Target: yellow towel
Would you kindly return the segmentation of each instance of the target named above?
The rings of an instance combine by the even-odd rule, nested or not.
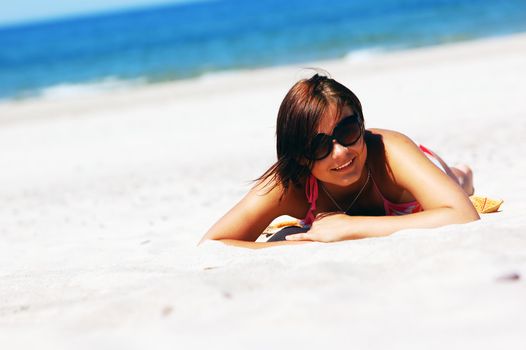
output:
[[[276,232],[285,227],[290,226],[294,226],[301,227],[301,225],[300,220],[289,216],[281,216],[276,219],[264,230],[263,234],[270,235]]]
[[[487,197],[481,196],[473,195],[469,197],[469,198],[473,204],[476,209],[478,213],[490,213],[497,212],[503,202],[503,200],[497,199],[492,199]]]

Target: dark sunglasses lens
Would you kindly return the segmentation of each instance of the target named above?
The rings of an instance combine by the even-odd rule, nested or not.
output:
[[[332,139],[330,136],[323,134],[318,134],[313,140],[311,146],[309,154],[309,158],[312,160],[319,160],[325,158],[331,152],[332,146]]]
[[[358,141],[362,134],[362,126],[357,116],[353,115],[343,119],[335,128],[332,136],[321,134],[316,135],[311,144],[306,157],[312,160],[320,160],[328,156],[332,150],[334,138],[340,144],[344,146],[350,146]]]
[[[357,142],[360,137],[362,133],[361,125],[357,117],[353,116],[354,117],[349,117],[344,120],[335,128],[334,133],[334,137],[341,145],[345,146],[349,146]]]

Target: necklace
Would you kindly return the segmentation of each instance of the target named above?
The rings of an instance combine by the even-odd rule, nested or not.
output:
[[[320,183],[321,187],[324,192],[332,202],[340,211],[345,213],[349,211],[358,199],[366,187],[369,182],[371,176],[369,168],[368,170],[367,168],[368,172],[366,181],[360,190],[346,210],[343,210],[343,209],[332,196],[325,187],[321,181]]]

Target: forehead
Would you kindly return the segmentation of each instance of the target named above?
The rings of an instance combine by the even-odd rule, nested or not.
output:
[[[353,114],[353,109],[345,104],[339,111],[337,105],[331,105],[327,111],[322,117],[318,126],[317,131],[319,133],[324,133],[328,135],[332,133],[336,125],[344,118],[349,116]]]

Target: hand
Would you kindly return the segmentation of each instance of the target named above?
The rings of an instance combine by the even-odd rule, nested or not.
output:
[[[343,240],[350,235],[350,229],[349,224],[352,217],[340,212],[331,212],[327,213],[318,213],[309,231],[302,233],[294,234],[286,236],[286,240],[295,241],[307,241],[330,242],[340,241]]]

